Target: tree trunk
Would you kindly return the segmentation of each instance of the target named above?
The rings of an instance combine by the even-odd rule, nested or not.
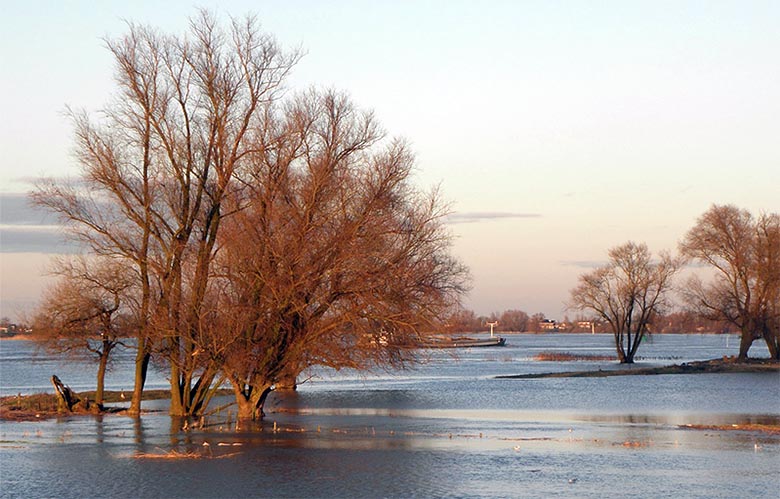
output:
[[[623,364],[632,362],[632,360],[628,360],[626,353],[620,340],[618,335],[615,335],[616,345],[615,345],[619,363]]]
[[[178,369],[174,366],[172,366],[171,371],[170,386],[171,386],[169,414],[172,416],[182,417],[186,415],[185,410],[185,406],[183,398],[184,396],[184,391],[187,387],[181,387],[181,381]]]
[[[262,419],[265,415],[263,411],[264,404],[271,391],[271,385],[267,384],[260,387],[250,387],[244,390],[236,390],[234,384],[234,388],[238,409],[238,414],[237,416],[239,420],[255,420]]]
[[[772,332],[766,332],[764,335],[764,339],[767,345],[770,355],[771,359],[776,360],[780,360],[780,337],[771,333]]]
[[[738,356],[738,360],[743,361],[748,358],[748,352],[754,340],[752,331],[743,330],[741,335],[740,342],[740,347]]]
[[[135,416],[140,415],[141,409],[141,404],[146,377],[151,356],[148,351],[147,339],[139,339],[135,362],[134,385],[130,408],[127,410],[128,414]]]
[[[110,347],[108,348],[104,345],[103,349],[100,356],[96,384],[96,388],[95,403],[99,410],[103,410],[104,386],[104,382],[108,359],[110,351]]]

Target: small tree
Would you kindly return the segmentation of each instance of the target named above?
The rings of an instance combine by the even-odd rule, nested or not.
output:
[[[714,205],[702,215],[680,244],[682,254],[693,260],[706,264],[716,272],[710,283],[705,283],[697,276],[690,277],[684,295],[689,306],[703,317],[713,320],[724,320],[737,326],[741,332],[739,359],[746,359],[753,341],[762,338],[766,341],[771,357],[776,360],[780,359],[780,214],[763,214],[756,219],[746,210],[741,210],[731,205]]]
[[[671,286],[671,278],[679,268],[679,262],[667,253],[661,253],[659,260],[654,262],[646,245],[630,242],[609,250],[609,263],[590,272],[580,276],[578,286],[571,291],[570,307],[581,310],[589,310],[595,313],[598,318],[607,322],[613,331],[618,358],[621,363],[633,363],[636,352],[657,314],[661,313],[666,305],[665,297]]]
[[[55,273],[60,276],[59,280],[46,291],[42,304],[33,317],[34,338],[48,351],[59,353],[65,352],[78,356],[85,353],[93,354],[98,362],[95,403],[102,410],[104,394],[104,381],[111,353],[128,331],[127,314],[123,314],[131,288],[131,281],[119,265],[106,259],[91,263],[82,258],[57,261]]]

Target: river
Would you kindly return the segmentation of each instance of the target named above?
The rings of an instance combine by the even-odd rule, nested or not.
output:
[[[657,497],[776,497],[780,482],[780,436],[752,431],[699,430],[685,425],[740,425],[748,423],[780,424],[780,375],[776,373],[730,373],[687,375],[625,376],[602,378],[494,379],[496,375],[616,368],[615,362],[539,362],[533,356],[543,350],[606,355],[613,353],[610,335],[509,335],[506,348],[428,351],[422,364],[410,370],[368,373],[313,370],[296,393],[272,395],[262,424],[237,426],[230,407],[210,417],[205,428],[181,430],[182,423],[165,415],[165,401],[145,402],[149,413],[137,420],[122,416],[72,417],[36,422],[0,422],[0,494],[4,497]],[[34,345],[26,341],[4,341],[0,343],[0,395],[49,391],[48,378],[55,374],[77,391],[93,388],[95,365],[35,353]],[[738,338],[720,335],[658,335],[640,347],[638,367],[702,360],[737,354]],[[132,351],[120,352],[106,383],[109,389],[130,390]],[[172,451],[204,454],[202,459],[139,459],[138,454],[162,454]],[[148,381],[151,388],[167,388],[165,372],[153,370]],[[750,355],[767,356],[766,347],[756,342]],[[231,400],[225,398],[213,401],[213,408]]]

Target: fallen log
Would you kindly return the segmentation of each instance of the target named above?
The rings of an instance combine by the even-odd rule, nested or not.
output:
[[[89,410],[89,399],[82,400],[75,391],[63,383],[56,375],[52,375],[51,380],[58,398],[58,412],[73,412],[78,409],[85,410]]]

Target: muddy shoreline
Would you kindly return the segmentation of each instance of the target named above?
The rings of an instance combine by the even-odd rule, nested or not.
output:
[[[741,363],[731,359],[724,360],[720,359],[697,361],[667,366],[649,367],[629,367],[611,370],[583,371],[575,371],[495,376],[495,379],[532,379],[555,378],[590,377],[603,377],[641,375],[680,374],[737,373],[773,372],[780,373],[780,362],[772,361],[768,359],[750,359]]]

